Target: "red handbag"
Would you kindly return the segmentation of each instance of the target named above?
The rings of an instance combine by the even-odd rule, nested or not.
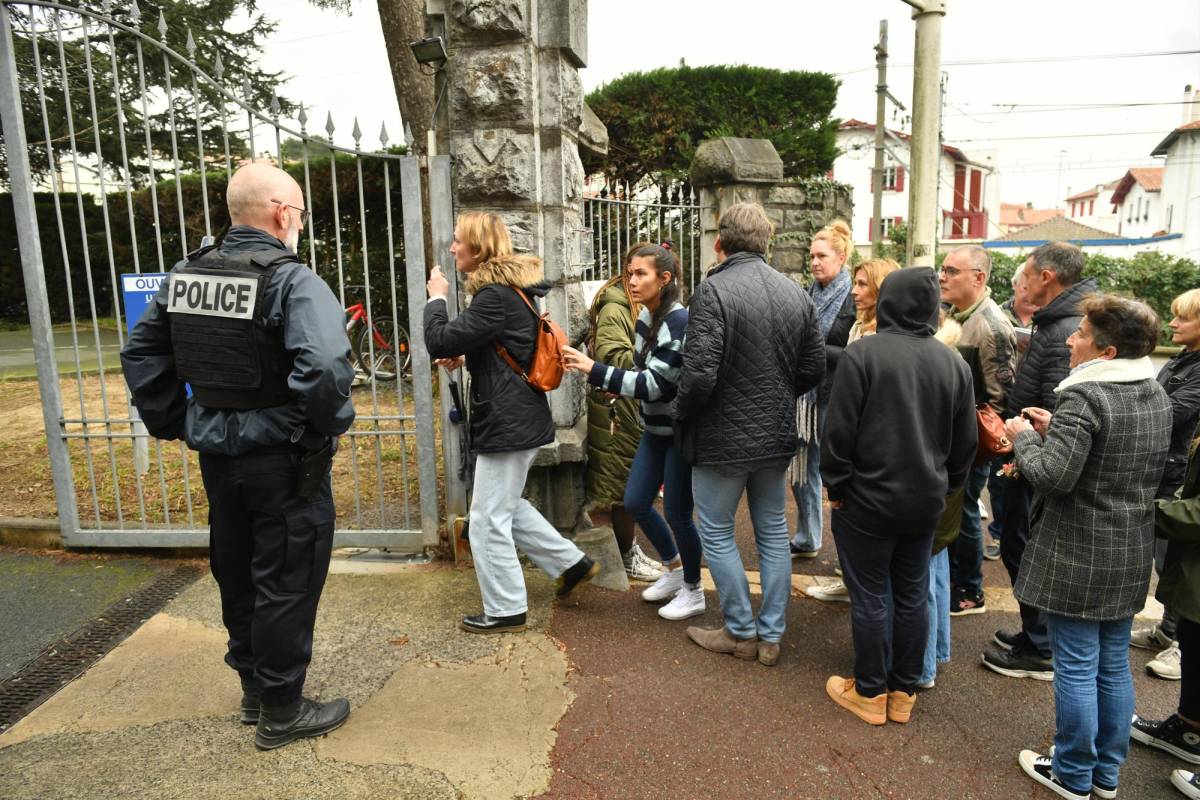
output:
[[[975,465],[979,466],[1001,455],[1011,454],[1013,450],[1013,443],[1008,437],[1001,418],[988,403],[982,403],[976,406],[976,414],[978,429],[978,446]]]

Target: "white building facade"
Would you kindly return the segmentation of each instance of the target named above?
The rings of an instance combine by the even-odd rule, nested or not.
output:
[[[999,184],[994,152],[981,153],[971,157],[957,148],[943,145],[939,178],[939,204],[942,210],[943,225],[940,234],[941,240],[983,240],[995,234],[999,205]],[[854,219],[850,221],[855,243],[860,249],[870,246],[873,208],[874,125],[854,119],[841,123],[837,135],[838,155],[827,177],[852,186]],[[891,153],[885,153],[881,212],[884,240],[888,239],[892,227],[907,222],[910,183],[907,165],[911,163],[908,134],[892,131],[885,141]]]
[[[1181,234],[1177,251],[1178,255],[1200,262],[1200,163],[1200,100],[1200,89],[1191,95],[1191,101],[1184,104],[1184,116],[1181,125],[1174,130],[1152,151],[1151,156],[1165,156],[1160,196],[1161,210],[1161,229],[1170,234]],[[1192,89],[1189,85],[1185,90],[1185,96]]]

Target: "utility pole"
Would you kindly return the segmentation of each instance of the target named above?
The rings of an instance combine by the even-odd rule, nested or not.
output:
[[[913,99],[913,126],[911,148],[911,183],[909,206],[906,266],[934,266],[937,217],[937,186],[940,157],[940,87],[941,22],[946,12],[946,0],[902,0],[914,9],[912,15],[916,23]]]
[[[887,37],[888,21],[880,19],[879,41],[876,46],[877,80],[876,92],[877,96],[876,121],[874,136],[874,165],[872,171],[872,186],[873,198],[871,232],[871,250],[873,259],[882,256],[883,238],[882,201],[884,170],[885,130],[886,105],[888,94],[886,75],[887,71]]]

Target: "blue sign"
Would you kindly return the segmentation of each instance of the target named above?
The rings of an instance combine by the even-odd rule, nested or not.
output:
[[[122,274],[122,290],[124,301],[127,329],[130,335],[158,293],[162,283],[167,279],[168,273],[144,273],[140,274]]]

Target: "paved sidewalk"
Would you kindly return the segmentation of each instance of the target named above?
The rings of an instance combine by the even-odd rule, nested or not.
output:
[[[526,571],[531,593],[530,631],[487,638],[456,631],[457,618],[479,608],[474,574],[445,565],[407,566],[337,559],[322,602],[307,690],[323,698],[347,695],[354,708],[348,724],[331,735],[263,754],[254,749],[251,728],[236,723],[237,680],[221,660],[225,645],[215,585],[209,576],[199,580],[88,672],[0,737],[0,796],[7,798],[513,798],[910,798],[914,800],[1050,798],[1015,765],[1019,748],[1047,748],[1054,723],[1051,684],[1002,678],[979,667],[978,656],[994,628],[1015,623],[1002,570],[987,564],[990,613],[954,621],[953,662],[939,674],[937,689],[921,695],[912,724],[869,728],[835,707],[823,694],[825,677],[851,668],[848,607],[801,598],[799,588],[826,575],[796,574],[781,664],[773,669],[701,651],[683,636],[688,623],[719,624],[715,593],[708,592],[709,613],[691,622],[665,623],[637,593],[589,588],[567,604],[553,605],[552,583],[537,571]],[[1122,799],[1171,797],[1166,777],[1178,762],[1136,745],[1122,777]],[[1151,653],[1132,651],[1139,713],[1168,714],[1177,700],[1178,684],[1152,680],[1141,670]],[[830,557],[828,542],[820,560],[796,563],[796,573],[823,573]]]

